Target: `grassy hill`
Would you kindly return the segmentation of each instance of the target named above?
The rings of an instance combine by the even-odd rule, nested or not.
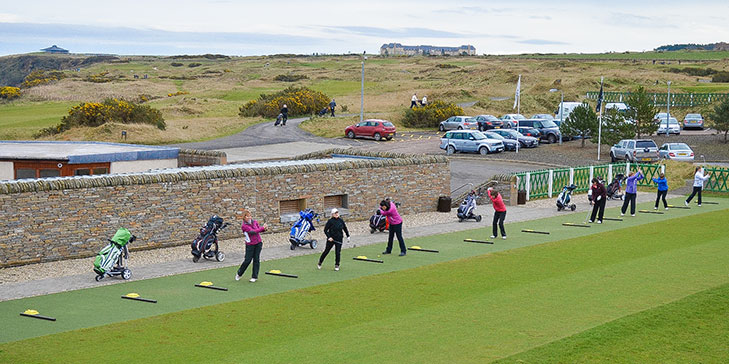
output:
[[[293,56],[215,58],[211,57],[120,57],[111,61],[89,64],[80,67],[80,71],[65,71],[67,78],[51,84],[25,89],[20,100],[0,105],[0,136],[13,139],[31,138],[33,128],[55,125],[65,113],[64,109],[50,105],[71,105],[87,101],[99,101],[107,97],[134,99],[145,96],[151,106],[161,110],[168,125],[167,131],[157,131],[145,126],[107,126],[86,130],[73,130],[56,137],[60,139],[84,139],[118,141],[120,128],[133,129],[129,141],[156,144],[207,139],[236,132],[262,120],[255,118],[242,118],[237,115],[238,107],[262,94],[277,91],[292,85],[307,86],[336,98],[340,113],[359,113],[361,60],[358,56]],[[554,112],[559,102],[559,92],[549,93],[550,88],[559,88],[565,91],[565,101],[581,101],[587,91],[597,91],[600,77],[605,76],[605,91],[626,91],[642,85],[649,91],[664,92],[665,80],[672,80],[672,92],[694,92],[707,89],[707,84],[698,82],[697,77],[669,72],[677,64],[653,64],[650,57],[641,59],[635,57],[624,60],[610,60],[613,54],[606,54],[587,59],[556,59],[560,55],[546,55],[554,59],[502,57],[438,57],[392,58],[371,57],[365,63],[365,111],[367,115],[386,118],[399,123],[414,91],[421,97],[426,94],[429,99],[459,102],[478,101],[464,111],[468,114],[489,114],[500,115],[512,111],[514,89],[518,76],[522,74],[522,96],[521,113],[527,114]],[[729,70],[729,62],[712,58],[701,52],[691,52],[697,60],[683,67],[710,68],[721,71]],[[16,104],[23,105],[25,117],[44,121],[19,127],[17,117],[7,113]],[[299,75],[307,77],[297,82],[275,81],[278,75]],[[711,92],[728,92],[729,84],[709,84]],[[102,83],[89,82],[92,76],[110,81]],[[678,114],[689,111],[677,109]]]

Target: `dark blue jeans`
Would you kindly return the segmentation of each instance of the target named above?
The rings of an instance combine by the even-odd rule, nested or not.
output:
[[[396,235],[398,240],[400,249],[402,253],[406,253],[406,247],[402,235],[402,223],[394,225],[392,224],[389,225],[389,233],[388,242],[386,250],[388,252],[392,251],[394,236]]]
[[[245,250],[245,258],[243,262],[239,268],[237,272],[238,276],[242,276],[251,262],[253,260],[253,267],[252,278],[258,278],[258,276],[260,265],[260,253],[262,249],[262,242],[254,245],[246,245]]]

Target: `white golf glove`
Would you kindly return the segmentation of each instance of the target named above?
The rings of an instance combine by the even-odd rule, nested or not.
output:
[[[596,198],[597,201],[601,200],[602,196],[597,196],[597,200]]]

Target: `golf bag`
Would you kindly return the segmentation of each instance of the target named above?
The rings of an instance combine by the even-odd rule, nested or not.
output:
[[[473,219],[480,223],[482,216],[474,214],[476,206],[476,199],[481,195],[476,193],[476,191],[471,191],[462,202],[459,207],[457,211],[457,215],[460,222],[467,219]]]
[[[315,249],[317,245],[317,240],[310,237],[310,232],[316,230],[312,223],[315,217],[319,223],[319,215],[311,209],[306,209],[299,212],[299,219],[291,228],[289,241],[291,245],[289,249],[293,250],[297,247],[301,247],[306,245],[310,245],[311,249]]]
[[[124,228],[119,228],[113,237],[109,240],[109,244],[103,248],[97,255],[94,261],[94,272],[97,274],[94,280],[99,281],[106,276],[120,276],[125,280],[131,278],[131,272],[126,266],[125,261],[129,256],[127,245],[137,238],[130,233],[128,229]]]
[[[214,258],[218,261],[222,262],[225,258],[225,254],[219,250],[217,233],[230,225],[227,223],[223,223],[223,219],[217,215],[213,215],[203,227],[199,231],[199,235],[191,244],[191,253],[193,256],[192,261],[197,263],[202,256],[206,259]]]
[[[606,190],[608,199],[616,199],[623,200],[622,186],[623,182],[624,182],[625,178],[623,174],[617,174],[614,178],[612,182],[607,186]]]
[[[323,116],[327,114],[329,110],[329,109],[330,108],[326,107],[324,108],[317,113],[318,116]]]
[[[275,126],[277,126],[281,124],[283,120],[283,116],[284,117],[282,113],[280,113],[277,117],[275,122],[274,125]]]
[[[571,202],[571,193],[575,190],[577,186],[573,184],[567,185],[569,186],[564,186],[558,197],[556,201],[557,211],[569,208],[572,212],[576,210],[576,205]]]
[[[369,220],[370,232],[373,233],[376,231],[382,232],[389,229],[389,222],[385,216],[381,214],[380,209],[376,209],[375,213]]]

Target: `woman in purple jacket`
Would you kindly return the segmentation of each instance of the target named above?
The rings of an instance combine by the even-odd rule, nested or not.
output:
[[[266,230],[268,226],[264,223],[261,227],[257,221],[252,219],[252,215],[250,211],[244,209],[242,229],[245,239],[245,258],[238,270],[235,277],[236,282],[240,279],[251,262],[253,260],[253,270],[250,282],[256,282],[257,280],[260,266],[260,254],[262,247],[262,240],[260,236],[260,233]]]
[[[381,254],[391,254],[394,236],[397,235],[399,246],[401,251],[399,255],[404,257],[406,254],[406,247],[402,235],[402,225],[403,221],[397,210],[396,205],[392,202],[388,200],[382,200],[380,203],[380,213],[385,216],[386,216],[389,222],[389,231],[388,244],[386,250]]]
[[[626,192],[624,198],[624,202],[621,209],[621,216],[624,216],[629,203],[630,204],[631,216],[635,216],[635,211],[637,191],[637,182],[643,179],[644,177],[641,171],[635,172],[631,171],[628,176],[626,180]]]

